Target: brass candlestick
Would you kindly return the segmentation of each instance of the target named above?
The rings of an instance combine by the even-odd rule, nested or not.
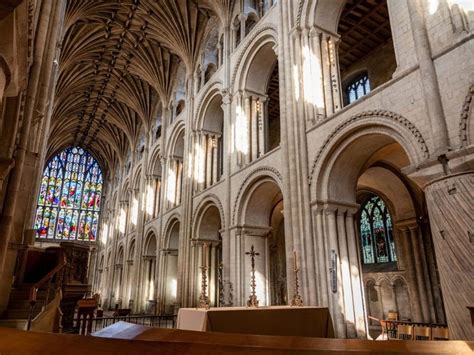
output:
[[[299,279],[298,274],[300,270],[297,264],[296,250],[295,252],[294,250],[294,263],[295,281],[295,285],[293,297],[290,303],[291,306],[295,306],[300,307],[304,305],[301,297],[299,293]]]
[[[223,270],[223,264],[224,263],[220,262],[218,270],[218,275],[219,295],[219,307],[225,306],[224,293],[224,289]]]
[[[259,256],[259,253],[255,252],[254,247],[254,245],[251,246],[251,250],[250,252],[246,252],[246,254],[251,256],[251,280],[250,284],[251,290],[251,296],[250,294],[249,299],[247,302],[247,306],[250,307],[258,307],[259,301],[257,298],[256,293],[256,289],[255,268],[255,256]]]
[[[210,303],[209,299],[207,295],[207,286],[208,288],[207,279],[207,245],[205,242],[203,245],[203,255],[202,266],[200,267],[201,271],[201,290],[199,300],[198,308],[210,309]]]

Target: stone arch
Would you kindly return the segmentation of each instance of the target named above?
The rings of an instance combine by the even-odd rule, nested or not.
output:
[[[117,264],[125,262],[124,261],[124,254],[125,256],[124,249],[125,251],[124,244],[122,243],[120,244],[119,244],[117,253],[116,262]]]
[[[268,58],[274,58],[275,62],[278,58],[273,49],[277,43],[277,37],[275,33],[267,30],[262,32],[251,41],[249,46],[244,49],[242,58],[240,58],[236,67],[237,68],[236,77],[234,77],[231,85],[234,87],[234,91],[247,89],[260,94],[265,94],[266,83],[270,75],[273,64],[268,62]]]
[[[225,228],[225,221],[224,210],[221,202],[218,196],[214,194],[209,194],[204,197],[198,204],[194,210],[193,216],[192,220],[194,221],[193,227],[193,231],[196,231],[200,220],[202,219],[203,211],[204,211],[211,206],[215,206],[218,210],[221,222],[221,228]]]
[[[201,100],[197,106],[196,115],[194,122],[194,129],[198,130],[203,128],[208,111],[210,110],[214,111],[213,104],[217,97],[220,97],[222,103],[222,95],[221,91],[222,89],[222,85],[220,82],[216,82],[206,90]]]
[[[243,81],[249,66],[258,49],[269,43],[278,44],[278,33],[276,28],[271,25],[261,26],[252,36],[250,41],[248,41],[245,47],[243,47],[239,54],[232,77],[231,83],[230,87],[234,88],[234,92],[240,90]]]
[[[167,158],[172,155],[179,154],[183,157],[184,151],[184,140],[183,143],[183,149],[178,149],[178,152],[176,147],[182,143],[178,141],[180,138],[184,139],[185,125],[183,121],[177,121],[173,127],[170,133],[168,141],[168,145]]]
[[[151,256],[156,255],[158,248],[158,240],[154,230],[149,230],[146,235],[145,244],[144,242],[143,251],[143,255],[146,256]]]
[[[168,222],[165,231],[165,239],[163,251],[164,253],[163,257],[164,275],[164,293],[163,309],[165,314],[174,314],[176,305],[178,301],[177,294],[178,290],[179,268],[178,264],[179,256],[180,232],[180,219],[172,217]]]
[[[199,298],[199,285],[201,281],[201,277],[199,271],[199,267],[203,264],[207,265],[208,295],[211,306],[218,306],[223,301],[221,298],[221,289],[222,285],[219,281],[219,273],[221,272],[222,256],[222,242],[221,233],[223,226],[223,217],[221,207],[216,203],[220,203],[215,196],[209,196],[201,201],[196,209],[195,214],[196,218],[194,219],[192,238],[194,245],[191,251],[193,257],[194,263],[191,267],[191,273],[199,276],[192,278],[191,283],[195,283],[194,290],[194,296],[196,300]]]
[[[126,260],[133,260],[135,259],[136,247],[136,237],[132,238],[128,244],[128,259]]]
[[[340,16],[344,8],[346,0],[300,0],[298,8],[297,19],[297,26],[302,28],[306,27],[310,28],[315,25],[331,33],[337,33],[337,28]]]
[[[178,240],[179,238],[180,218],[176,215],[172,215],[169,219],[166,225],[165,230],[165,236],[163,246],[166,249],[173,248],[177,249],[179,245],[177,242],[170,239],[177,237]]]
[[[185,133],[184,122],[182,121],[175,126],[170,136],[167,157],[167,163],[166,196],[166,208],[172,208],[178,206],[181,202],[183,183],[183,164],[185,152],[184,153]]]
[[[145,243],[143,245],[142,281],[142,297],[145,312],[149,314],[154,314],[156,307],[156,282],[157,268],[158,246],[158,238],[153,230],[149,230],[146,235]]]
[[[124,258],[125,254],[124,252],[125,248],[123,243],[118,245],[117,255],[115,260],[114,271],[114,275],[115,273],[114,279],[115,283],[114,288],[114,292],[113,296],[114,296],[112,304],[116,305],[120,308],[122,307],[123,295],[123,289],[124,283],[123,279],[124,273],[123,274],[124,262],[125,262]]]
[[[199,191],[217,183],[220,179],[223,173],[224,159],[224,112],[222,108],[222,96],[219,89],[215,88],[204,98],[196,119],[196,127],[195,140],[196,148],[194,153],[195,157],[194,177],[195,189]]]
[[[240,200],[238,217],[236,223],[241,229],[245,250],[247,251],[253,246],[261,254],[255,264],[260,286],[256,288],[258,297],[265,305],[281,305],[288,304],[287,256],[286,239],[284,221],[284,201],[281,186],[276,179],[267,174],[250,180],[244,191]],[[248,268],[248,259],[244,266]],[[243,273],[248,274],[247,268]]]
[[[413,319],[412,313],[410,291],[407,280],[401,275],[398,275],[393,278],[392,283],[396,300],[397,309],[399,316],[399,320],[409,319]]]
[[[389,143],[399,143],[408,158],[409,165],[416,164],[429,157],[428,149],[423,137],[416,127],[405,118],[395,113],[386,111],[369,111],[352,116],[334,129],[325,141],[314,158],[308,182],[313,186],[311,192],[313,200],[334,198],[329,191],[325,190],[323,186],[327,187],[331,172],[333,168],[342,168],[341,164],[337,167],[336,160],[350,147],[352,152],[360,154],[359,165],[355,166],[353,161],[351,165],[355,168],[349,173],[342,174],[345,180],[345,194],[349,190],[354,190],[350,182],[355,180],[357,175],[370,155]],[[354,149],[358,142],[366,141],[373,137],[378,138],[371,141],[371,147],[362,147],[358,150]],[[354,197],[351,202],[356,202]]]
[[[148,167],[148,175],[152,175],[161,176],[162,174],[162,165],[161,161],[162,157],[161,152],[161,148],[162,147],[159,146],[155,147],[150,156]]]
[[[266,166],[262,166],[262,167],[255,169],[251,172],[246,177],[239,188],[234,204],[232,218],[232,225],[235,225],[240,217],[238,215],[239,207],[242,203],[241,201],[245,191],[247,190],[252,183],[260,178],[265,177],[269,177],[275,181],[278,185],[281,191],[284,191],[282,187],[283,185],[283,180],[281,175],[279,171],[272,167]]]

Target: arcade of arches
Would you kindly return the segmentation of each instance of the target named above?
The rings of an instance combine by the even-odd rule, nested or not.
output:
[[[0,4],[0,261],[0,316],[9,318],[11,296],[23,280],[27,253],[60,245],[79,246],[89,253],[77,269],[87,274],[88,291],[99,294],[103,309],[129,308],[136,314],[175,314],[179,308],[198,304],[201,280],[200,267],[206,263],[211,307],[244,306],[250,295],[250,257],[246,254],[252,246],[259,254],[255,259],[256,293],[261,305],[288,305],[294,291],[294,254],[300,267],[301,295],[306,305],[329,306],[337,337],[366,338],[378,327],[369,317],[386,318],[389,311],[397,311],[400,319],[430,323],[447,323],[452,338],[468,339],[474,336],[467,306],[474,306],[474,159],[474,59],[474,8],[468,0],[264,0],[209,0],[39,1],[17,0]]]

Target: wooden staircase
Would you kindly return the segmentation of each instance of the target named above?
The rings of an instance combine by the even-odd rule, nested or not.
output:
[[[30,310],[30,290],[35,285],[31,284],[22,284],[16,288],[11,290],[8,306],[6,310],[2,315],[2,319],[17,320],[27,320]],[[34,318],[40,313],[42,308],[45,304],[48,290],[46,285],[40,287],[37,293],[37,299],[35,304],[31,310],[32,312],[32,318]],[[55,289],[55,286],[50,287]],[[49,299],[52,299],[51,294]]]

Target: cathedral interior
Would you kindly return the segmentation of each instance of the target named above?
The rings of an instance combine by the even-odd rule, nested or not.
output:
[[[392,315],[398,323],[442,325],[453,340],[474,340],[474,194],[474,3],[464,0],[2,0],[0,10],[0,327],[40,330],[74,332],[78,305],[95,299],[94,317],[127,315],[180,321],[180,310],[204,306],[208,309],[256,306],[270,309],[298,304],[328,309],[336,338],[376,339]]]

